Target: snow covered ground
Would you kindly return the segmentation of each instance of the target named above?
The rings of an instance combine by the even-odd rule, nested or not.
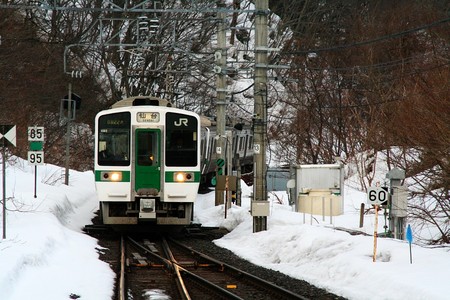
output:
[[[438,248],[426,248],[412,244],[413,264],[410,263],[409,246],[406,241],[378,238],[377,261],[372,262],[374,237],[360,235],[354,236],[335,228],[341,227],[373,233],[374,215],[366,215],[363,229],[358,228],[360,203],[365,201],[366,195],[349,187],[345,191],[345,215],[334,217],[332,225],[328,217],[315,216],[311,225],[310,216],[301,214],[293,212],[283,191],[278,193],[281,203],[273,197],[267,231],[252,233],[252,218],[249,213],[251,188],[244,186],[242,207],[232,206],[224,220],[224,206],[214,206],[214,193],[198,196],[195,220],[206,226],[223,226],[232,231],[215,243],[256,264],[282,272],[296,278],[303,279],[313,284],[350,299],[450,299],[448,284],[450,276],[450,247]],[[34,198],[34,168],[16,157],[13,164],[7,166],[6,177],[7,212],[6,217],[6,238],[0,240],[0,300],[16,300],[31,299],[36,300],[69,299],[76,296],[86,300],[110,300],[113,294],[114,274],[107,264],[98,259],[99,247],[94,239],[82,233],[81,228],[90,221],[98,207],[92,172],[71,172],[69,187],[62,184],[62,169],[51,165],[38,166],[37,198]],[[379,227],[380,233],[384,224],[380,218]]]

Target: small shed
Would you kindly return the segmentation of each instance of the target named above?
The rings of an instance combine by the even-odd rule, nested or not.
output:
[[[344,175],[343,164],[305,165],[298,166],[296,172],[296,193],[297,197],[296,206],[296,211],[318,215],[334,216],[343,214],[343,201]]]

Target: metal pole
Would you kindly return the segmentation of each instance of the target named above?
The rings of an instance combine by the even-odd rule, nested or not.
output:
[[[254,201],[267,201],[266,171],[266,156],[267,112],[267,65],[268,61],[267,56],[267,30],[268,0],[256,0],[255,4],[256,12],[255,25],[256,23],[255,34],[255,67],[254,90],[254,180]],[[257,232],[267,230],[267,216],[255,216],[253,219],[253,232]]]
[[[6,239],[6,171],[5,152],[5,142],[3,138],[2,157],[2,169],[3,193],[3,239]]]
[[[65,184],[69,186],[69,174],[70,154],[70,137],[71,133],[70,128],[71,117],[72,111],[71,112],[72,104],[72,86],[71,81],[68,85],[68,105],[67,122],[66,143],[66,147],[65,152],[66,156],[65,163]]]
[[[229,183],[228,178],[233,175],[232,172],[232,162],[233,164],[232,157],[232,132],[228,131],[226,134],[226,147],[227,167],[227,177],[226,181],[227,189],[226,198],[226,202],[229,210],[231,207],[232,201],[231,199],[232,193],[229,191],[228,186]]]
[[[229,188],[229,175],[226,175],[225,192],[226,196],[225,197],[225,203],[224,208],[225,214],[224,218],[226,219],[227,217],[227,213],[229,201],[228,202]]]
[[[37,198],[37,165],[35,165],[35,171],[34,186],[34,198]]]
[[[333,216],[332,201],[332,197],[329,198],[330,202],[330,224],[334,223],[333,222]]]
[[[325,221],[325,197],[322,196],[322,221]]]
[[[241,188],[241,170],[240,159],[239,154],[236,154],[236,164],[235,164],[237,167],[237,183],[236,190],[237,188],[236,195],[236,204],[239,206],[241,206],[241,197],[242,193]]]

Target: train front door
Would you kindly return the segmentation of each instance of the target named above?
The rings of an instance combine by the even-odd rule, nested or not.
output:
[[[136,153],[135,172],[135,191],[137,192],[145,190],[149,191],[159,192],[161,187],[161,167],[161,131],[158,129],[136,129],[136,139],[135,149]]]

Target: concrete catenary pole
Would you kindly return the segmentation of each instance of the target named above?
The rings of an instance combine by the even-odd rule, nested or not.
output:
[[[268,5],[268,0],[256,0],[255,5],[256,11],[255,26],[255,67],[254,90],[254,169],[254,197],[253,201],[257,206],[259,201],[267,201],[266,170],[266,150],[267,120],[267,67],[268,63],[267,52],[267,41]],[[267,216],[258,213],[253,215],[253,232],[257,232],[267,230]]]
[[[215,71],[217,75],[216,78],[216,87],[217,103],[216,101],[217,116],[216,120],[217,124],[217,135],[218,139],[216,142],[216,149],[219,159],[225,159],[225,148],[226,142],[225,130],[226,98],[226,58],[227,54],[226,43],[226,13],[222,11],[225,7],[224,1],[218,1],[218,7],[219,11],[218,16],[218,30],[217,37],[218,47],[215,53],[215,60],[216,64]],[[220,205],[224,203],[223,190],[218,190],[216,187],[215,198],[215,206]],[[216,171],[216,180],[218,175]]]

